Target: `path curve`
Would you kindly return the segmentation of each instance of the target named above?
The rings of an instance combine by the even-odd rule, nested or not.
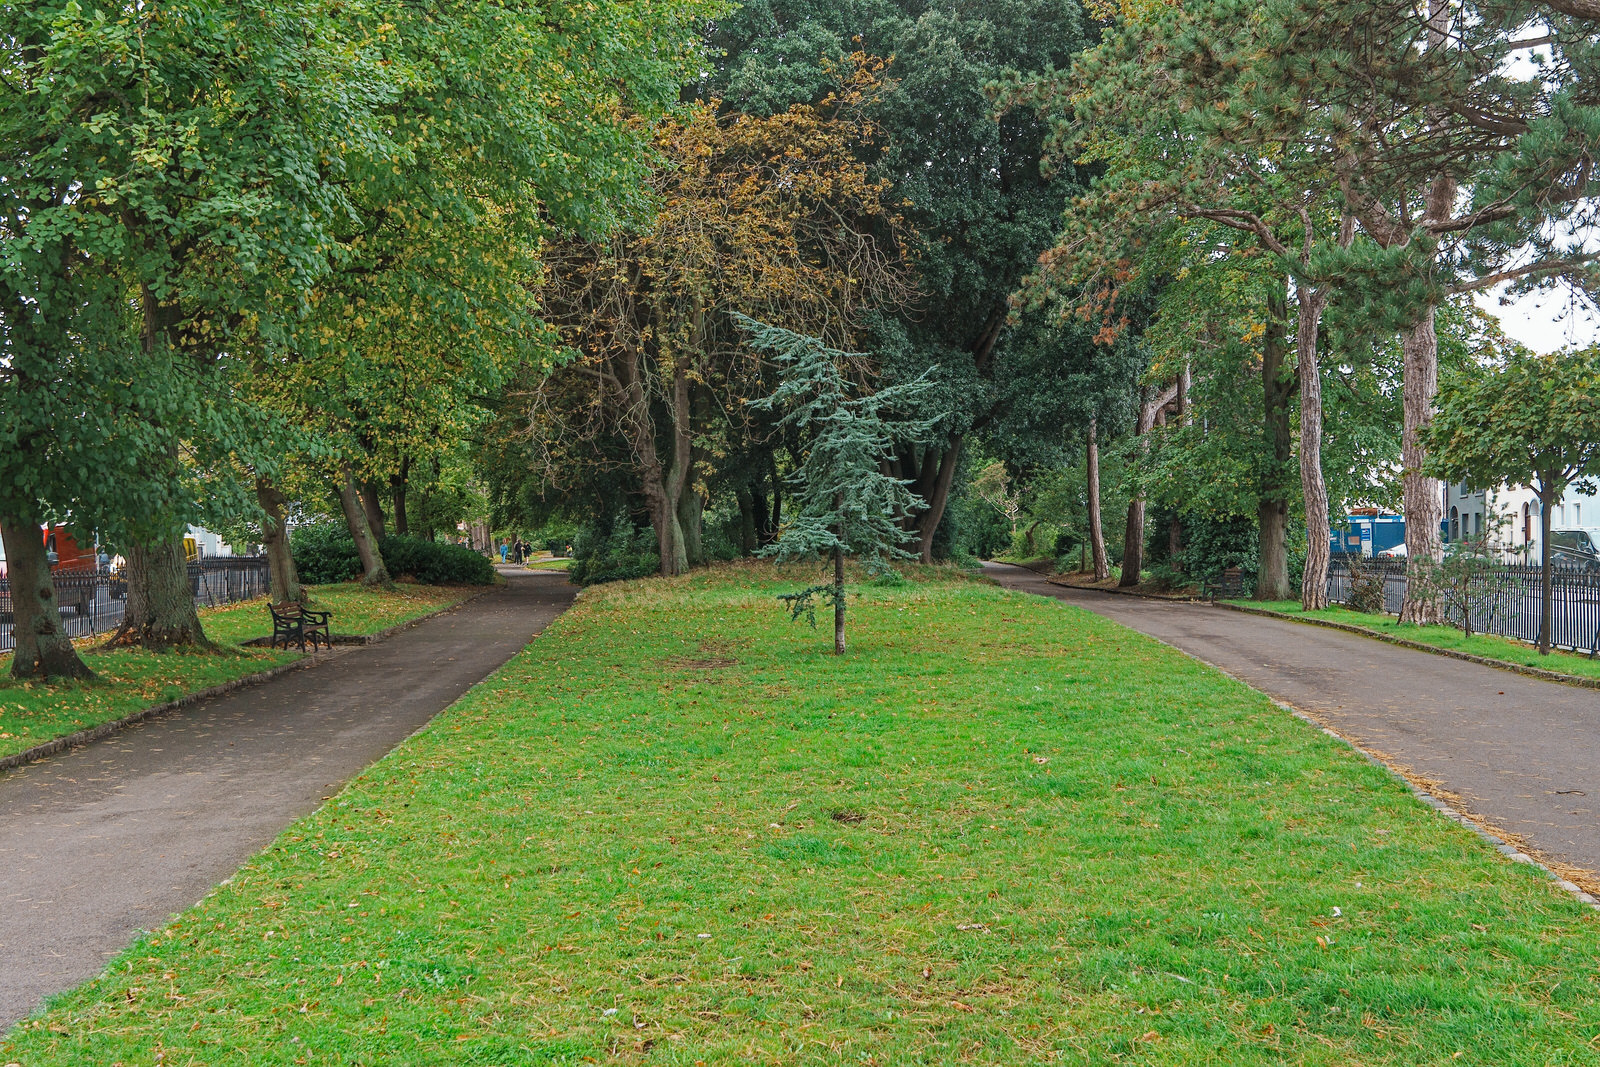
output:
[[[1392,645],[1340,631],[1220,609],[1199,603],[1160,600],[1059,586],[1024,568],[986,563],[984,572],[1008,588],[1048,596],[1089,610],[1165,642],[1318,719],[1365,750],[1432,780],[1459,797],[1461,807],[1520,837],[1543,856],[1594,873],[1600,868],[1600,693]]]
[[[286,825],[311,810],[504,663],[570,604],[576,591],[560,573],[513,573],[505,587],[370,646],[353,649],[330,662],[182,709],[56,757],[0,775],[0,1031],[37,1008],[42,998],[93,977],[142,930],[155,928],[198,900],[274,839]]]

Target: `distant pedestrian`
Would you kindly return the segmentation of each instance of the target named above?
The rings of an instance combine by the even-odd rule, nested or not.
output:
[[[503,564],[507,563],[508,549],[508,544],[502,541],[499,546],[499,553]]]

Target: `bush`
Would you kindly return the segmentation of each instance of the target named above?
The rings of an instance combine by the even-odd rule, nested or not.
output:
[[[1349,574],[1349,589],[1345,606],[1354,611],[1371,614],[1382,613],[1385,609],[1385,581],[1383,571],[1358,554],[1353,554],[1346,557]]]
[[[346,526],[338,522],[324,522],[293,528],[290,537],[291,550],[300,579],[309,584],[319,585],[355,580],[361,575],[361,566],[358,552]]]
[[[574,541],[573,563],[568,568],[569,580],[581,586],[646,577],[658,573],[660,569],[660,558],[654,533],[650,528],[636,529],[626,516],[621,516],[606,524],[584,529]]]
[[[487,558],[465,547],[411,537],[394,536],[382,540],[379,548],[391,577],[406,577],[425,584],[461,584],[486,585],[494,582],[494,568]],[[341,523],[328,522],[297,528],[291,533],[291,548],[301,580],[316,585],[358,580],[362,572],[359,555],[346,526]]]
[[[380,549],[386,566],[392,577],[407,577],[424,584],[448,584],[486,585],[494,583],[495,573],[491,560],[467,547],[406,536],[392,536],[380,541]]]

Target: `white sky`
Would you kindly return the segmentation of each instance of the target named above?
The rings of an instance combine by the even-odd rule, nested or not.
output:
[[[1478,305],[1498,318],[1507,335],[1542,354],[1570,346],[1585,347],[1600,340],[1600,322],[1563,287],[1554,290],[1520,296],[1503,305],[1498,290],[1476,295]]]

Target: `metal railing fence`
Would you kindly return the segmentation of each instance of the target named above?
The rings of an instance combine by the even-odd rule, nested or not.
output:
[[[115,630],[124,619],[126,603],[126,582],[122,577],[105,570],[62,571],[52,576],[64,628],[74,638],[88,637]],[[210,557],[188,564],[188,575],[197,607],[215,607],[265,596],[269,590],[269,572],[266,557]],[[9,582],[0,577],[0,653],[14,649],[13,620]]]
[[[1473,610],[1473,631],[1509,637],[1531,643],[1537,642],[1540,622],[1542,573],[1537,565],[1510,564],[1485,581]],[[1581,566],[1557,566],[1552,568],[1552,645],[1592,654],[1600,650],[1600,570]],[[1405,595],[1405,559],[1363,559],[1360,566],[1383,580],[1384,611],[1398,615]],[[1330,601],[1347,603],[1350,592],[1350,575],[1347,557],[1336,556],[1330,566],[1328,593]],[[1460,608],[1446,607],[1447,622],[1460,625]]]

